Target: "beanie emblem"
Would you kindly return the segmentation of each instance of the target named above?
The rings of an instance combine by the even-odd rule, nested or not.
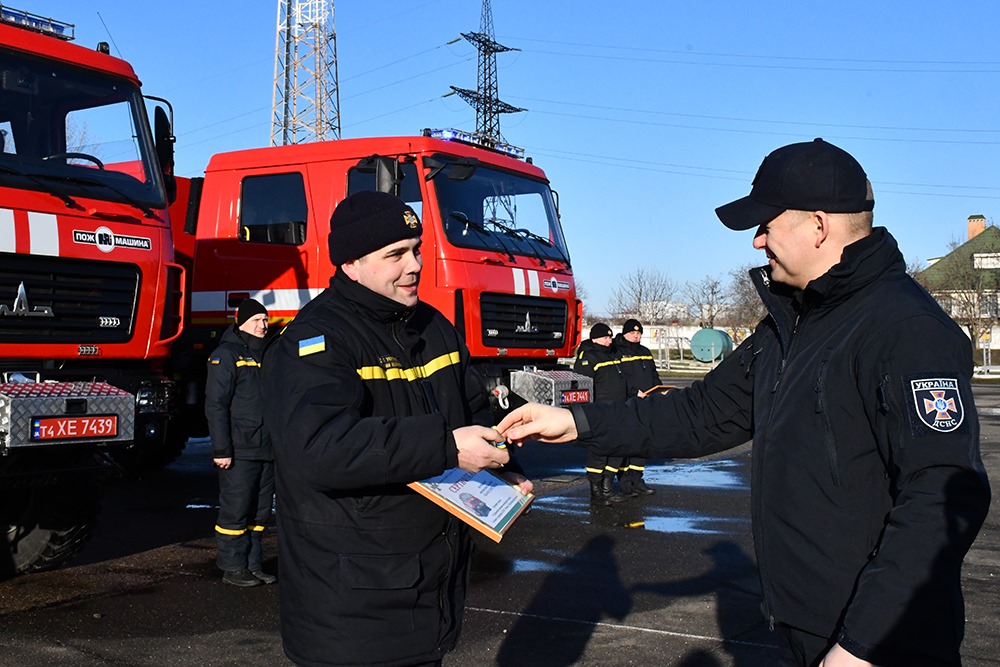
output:
[[[416,229],[419,224],[419,221],[416,215],[411,210],[406,210],[403,214],[403,220],[406,225],[411,229]]]

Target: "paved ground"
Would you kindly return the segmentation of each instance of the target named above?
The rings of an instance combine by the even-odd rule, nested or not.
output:
[[[532,512],[521,519],[500,545],[480,539],[461,645],[446,661],[446,667],[513,667],[671,665],[690,667],[754,667],[774,664],[775,642],[761,618],[748,515],[749,448],[743,447],[717,459],[688,462],[661,462],[649,466],[646,476],[658,494],[608,508],[591,509],[580,470],[583,452],[568,446],[537,446],[523,451],[524,463],[538,483],[539,497]],[[278,636],[275,586],[244,590],[222,585],[213,566],[214,473],[208,465],[207,443],[192,442],[184,457],[171,467],[145,479],[118,485],[109,491],[101,527],[87,551],[67,569],[0,582],[0,664],[24,666],[286,665]],[[964,573],[968,623],[963,653],[966,667],[1000,666],[1000,511],[995,500],[992,514],[968,557]],[[976,399],[982,413],[983,453],[992,480],[1000,480],[1000,387],[977,386]],[[267,539],[269,566],[274,567],[274,534]]]

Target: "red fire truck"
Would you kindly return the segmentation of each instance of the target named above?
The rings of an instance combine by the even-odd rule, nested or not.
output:
[[[81,547],[99,507],[98,480],[111,452],[163,447],[172,385],[163,373],[171,343],[182,331],[184,269],[175,263],[167,210],[172,151],[167,110],[156,106],[157,138],[151,132],[140,84],[130,65],[109,55],[106,43],[93,50],[70,43],[75,26],[0,5],[0,437],[0,525],[7,541],[0,545],[0,575],[48,568],[63,562]]]
[[[252,297],[263,303],[278,326],[292,319],[301,307],[326,287],[334,270],[328,259],[329,218],[337,204],[348,194],[365,189],[396,193],[420,215],[424,226],[421,298],[447,315],[463,333],[472,356],[503,402],[513,373],[541,373],[562,357],[572,356],[580,336],[581,304],[576,298],[569,254],[558,216],[556,199],[543,172],[514,148],[503,144],[477,145],[469,132],[424,130],[422,136],[352,139],[239,151],[212,156],[203,178],[178,179],[180,195],[171,210],[178,260],[187,268],[189,299],[184,336],[174,345],[177,374],[189,413],[183,421],[197,436],[202,418],[205,360],[242,299]],[[560,404],[570,400],[588,400],[589,379],[576,376],[583,386],[570,379],[563,392],[548,401]]]

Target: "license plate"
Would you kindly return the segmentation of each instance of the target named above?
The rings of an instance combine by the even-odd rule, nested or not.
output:
[[[31,418],[31,439],[36,441],[70,439],[109,438],[117,436],[117,415],[100,415],[96,416],[70,416]]]
[[[583,403],[590,402],[590,397],[589,390],[570,390],[562,392],[562,404]]]

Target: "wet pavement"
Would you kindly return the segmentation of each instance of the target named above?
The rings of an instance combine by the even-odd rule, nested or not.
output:
[[[521,451],[522,463],[536,481],[538,497],[531,512],[521,518],[500,544],[480,538],[460,645],[445,661],[445,667],[601,665],[656,665],[751,667],[775,664],[776,643],[759,612],[759,592],[749,524],[749,446],[704,460],[648,462],[646,478],[657,494],[593,509],[582,470],[583,451],[572,447],[535,445]],[[0,664],[24,666],[288,665],[280,650],[276,604],[277,585],[240,589],[222,584],[214,567],[215,472],[210,467],[207,441],[191,441],[181,461],[146,478],[118,484],[108,490],[101,524],[89,548],[66,569],[0,582]],[[964,576],[968,623],[963,651],[965,666],[1000,665],[996,649],[1000,642],[1000,513],[994,508],[966,561]],[[1000,385],[976,385],[976,401],[982,412],[983,454],[992,480],[1000,479]],[[268,568],[275,568],[275,533],[266,538]]]

